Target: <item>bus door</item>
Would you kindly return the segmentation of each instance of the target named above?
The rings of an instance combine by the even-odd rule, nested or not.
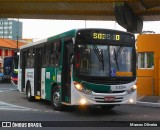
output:
[[[73,41],[71,40],[66,40],[68,41],[64,41],[64,51],[63,56],[62,71],[62,102],[69,103],[70,105],[71,101],[71,74],[70,76],[71,70],[70,65],[71,57],[73,49]]]
[[[39,95],[40,97],[41,87],[41,71],[42,57],[42,49],[41,48],[37,48],[36,50],[35,48],[35,58],[34,71],[35,69],[34,74],[34,87],[35,85],[34,90],[34,95]]]
[[[27,51],[22,51],[21,54],[20,59],[21,61],[19,62],[23,63],[21,65],[22,70],[21,81],[21,91],[24,92],[25,84],[25,70],[26,66],[27,62],[26,64],[27,58]]]

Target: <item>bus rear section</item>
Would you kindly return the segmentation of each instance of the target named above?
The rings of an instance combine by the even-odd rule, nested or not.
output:
[[[5,57],[3,63],[4,61],[3,69],[3,73],[1,73],[0,80],[0,82],[4,82],[2,83],[7,82],[11,82],[12,81],[16,84],[17,84],[18,70],[17,72],[18,66],[18,60],[16,56],[8,56],[10,57]]]
[[[3,73],[1,73],[0,77],[0,81],[1,83],[6,82],[10,82],[11,80],[11,74],[12,66],[12,62],[13,58],[11,57],[5,57],[3,61],[4,62],[3,69]]]
[[[51,101],[52,106],[56,110],[61,110],[67,105],[71,106],[78,105],[98,105],[104,108],[112,108],[117,105],[124,104],[132,104],[136,103],[136,64],[135,41],[134,35],[129,33],[118,31],[102,29],[80,29],[78,30],[72,30],[56,36],[51,37],[42,41],[38,42],[28,45],[23,46],[20,51],[20,62],[18,87],[20,91],[26,93],[29,101],[31,101],[34,99],[43,99]]]
[[[3,68],[3,73],[0,74],[0,82],[4,83],[5,82],[11,82],[16,85],[17,85],[18,77],[18,56],[16,52],[14,55],[15,56],[9,56],[4,58],[3,63],[4,64],[2,70]]]

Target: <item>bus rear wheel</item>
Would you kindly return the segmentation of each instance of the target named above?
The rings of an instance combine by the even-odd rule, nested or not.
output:
[[[31,101],[29,102],[34,101],[34,97],[32,96],[31,95],[31,87],[29,83],[27,86],[27,94],[26,92],[28,101]]]
[[[58,89],[54,90],[52,90],[51,97],[51,104],[54,109],[55,110],[60,111],[64,108],[63,107],[60,101],[60,90]]]

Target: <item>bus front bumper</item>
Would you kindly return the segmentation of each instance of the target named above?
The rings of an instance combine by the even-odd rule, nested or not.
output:
[[[128,94],[126,90],[125,92],[121,93],[115,93],[117,94],[110,93],[112,94],[108,93],[94,93],[94,92],[90,95],[89,95],[79,92],[76,93],[76,97],[75,95],[72,99],[71,105],[113,105],[130,104],[136,104],[137,92],[135,91],[129,94]]]

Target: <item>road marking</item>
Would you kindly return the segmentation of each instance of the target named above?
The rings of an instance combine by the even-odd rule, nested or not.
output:
[[[0,92],[13,91],[19,90],[15,88],[0,88]]]
[[[137,103],[136,104],[141,106],[154,107],[160,108],[160,103],[145,102],[137,101]]]
[[[15,105],[4,102],[0,101],[0,110],[12,110],[25,111],[40,111],[38,109],[34,109],[26,107]]]

